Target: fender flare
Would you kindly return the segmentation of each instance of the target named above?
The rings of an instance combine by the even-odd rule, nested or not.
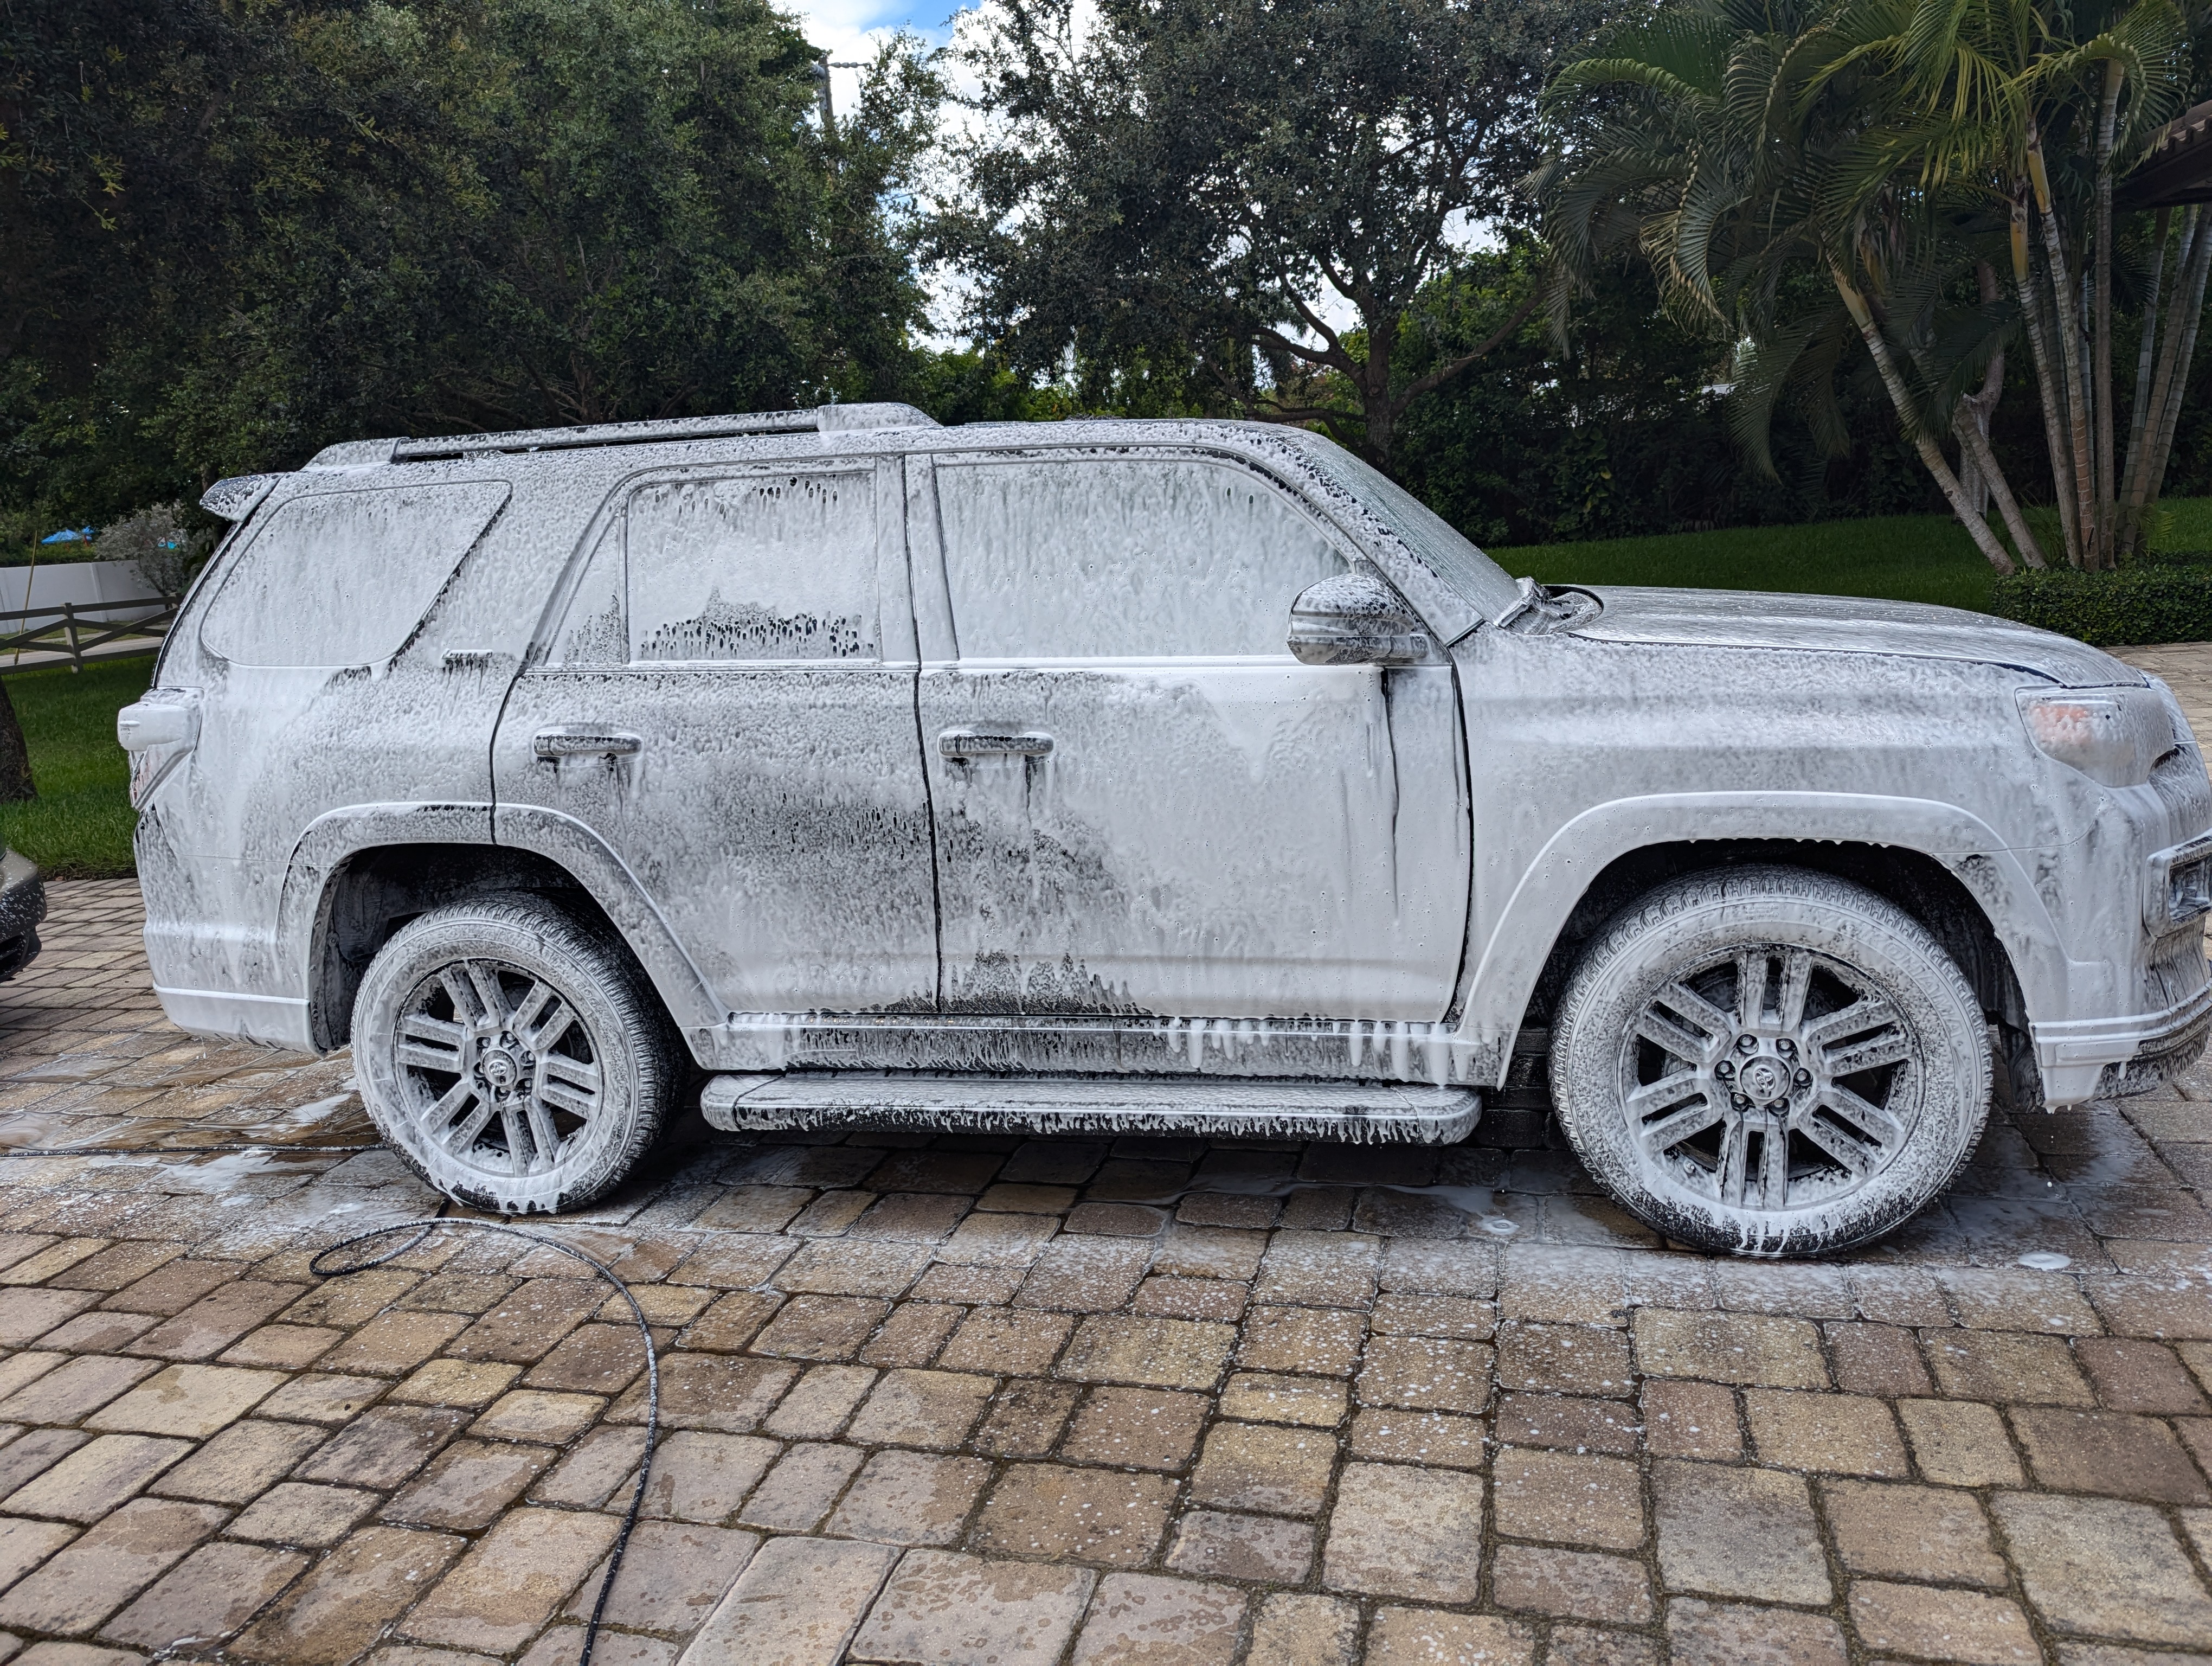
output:
[[[492,811],[492,842],[501,847],[531,851],[549,860],[571,876],[594,900],[639,960],[672,1018],[696,1056],[708,1057],[714,1039],[731,1017],[717,1000],[707,980],[632,870],[599,835],[576,818],[542,806],[503,804]]]
[[[559,866],[592,898],[635,952],[672,1018],[696,1049],[699,1031],[717,1030],[726,1019],[702,975],[628,866],[584,824],[555,812],[526,806],[495,807],[484,803],[396,803],[347,806],[319,815],[300,836],[289,861],[278,910],[276,943],[293,994],[313,1003],[315,946],[328,922],[332,878],[349,859],[368,849],[412,844],[456,844],[529,850]]]
[[[2065,1011],[2071,965],[2027,864],[1980,817],[1942,801],[1870,794],[1809,792],[1658,793],[1613,800],[1585,810],[1559,828],[1524,870],[1497,920],[1475,951],[1455,1040],[1473,1057],[1493,1065],[1501,1086],[1528,1000],[1569,916],[1599,873],[1619,858],[1652,845],[1754,839],[1889,846],[1927,855],[1955,876],[1980,906],[2012,964],[2030,1016]]]
[[[490,806],[462,802],[399,802],[344,806],[319,815],[299,836],[289,858],[278,907],[275,938],[280,961],[295,996],[312,997],[313,946],[327,907],[331,879],[348,859],[363,850],[381,846],[415,844],[490,844]]]

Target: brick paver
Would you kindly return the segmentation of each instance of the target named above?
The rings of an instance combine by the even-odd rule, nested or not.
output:
[[[1035,1140],[901,1133],[738,1140],[689,1122],[624,1195],[582,1216],[535,1224],[622,1266],[657,1329],[663,1442],[600,1654],[624,1666],[978,1661],[1344,1666],[1424,1663],[1971,1662],[2151,1666],[2212,1657],[2212,1066],[2155,1097],[1993,1125],[1954,1195],[1883,1245],[1821,1265],[1728,1262],[1668,1250],[1607,1208],[1538,1114],[1496,1109],[1468,1146],[1422,1152],[1160,1138]],[[46,955],[0,995],[0,1661],[32,1666],[130,1666],[156,1655],[271,1666],[568,1666],[643,1446],[643,1355],[624,1312],[567,1262],[524,1244],[441,1237],[387,1268],[319,1283],[305,1263],[321,1246],[440,1207],[374,1140],[341,1057],[315,1062],[178,1036],[148,994],[130,885],[57,885]],[[2055,1274],[2018,1264],[2039,1248],[2073,1257]],[[2212,675],[2183,690],[2212,721]]]

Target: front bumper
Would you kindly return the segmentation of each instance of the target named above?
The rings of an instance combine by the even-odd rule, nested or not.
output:
[[[2032,1024],[2031,1032],[2047,1105],[2075,1104],[2095,1097],[2120,1097],[2147,1091],[2169,1080],[2202,1055],[2212,1028],[2212,983],[2207,984],[2183,1000],[2160,1012],[2114,1018]]]
[[[0,982],[12,977],[37,955],[41,946],[35,927],[46,918],[47,905],[45,887],[35,864],[13,850],[0,849]]]

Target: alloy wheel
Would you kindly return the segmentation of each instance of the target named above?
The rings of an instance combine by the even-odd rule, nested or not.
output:
[[[441,967],[415,984],[399,1015],[394,1059],[406,1088],[407,1109],[429,1142],[473,1170],[508,1176],[543,1174],[560,1164],[565,1147],[589,1129],[601,1109],[600,1054],[574,1004],[543,978],[495,958],[470,958]]]

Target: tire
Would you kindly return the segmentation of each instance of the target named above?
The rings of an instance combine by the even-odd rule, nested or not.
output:
[[[1943,1191],[1973,1152],[1989,1113],[1992,1072],[1986,1021],[1970,985],[1930,933],[1895,905],[1856,884],[1805,870],[1758,866],[1691,874],[1658,887],[1613,918],[1585,947],[1553,1024],[1550,1061],[1555,1104],[1571,1143],[1588,1170],[1626,1211],[1667,1237],[1705,1250],[1759,1256],[1814,1256],[1868,1242],[1896,1227]]]
[[[392,936],[367,970],[357,995],[353,1024],[356,1072],[364,1099],[384,1139],[424,1181],[464,1205],[506,1214],[580,1208],[604,1196],[630,1175],[658,1136],[687,1077],[673,1029],[621,945],[544,901],[527,896],[493,896],[450,904],[416,917]]]

